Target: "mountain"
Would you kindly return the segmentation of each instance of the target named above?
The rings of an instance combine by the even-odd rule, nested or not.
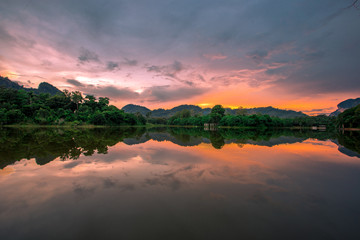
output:
[[[193,114],[206,115],[211,112],[211,108],[205,108],[203,109],[198,106],[192,105],[182,105],[175,107],[171,109],[164,109],[160,108],[160,109],[151,110],[145,107],[137,105],[132,104],[128,104],[122,108],[125,112],[130,113],[134,113],[139,112],[145,116],[147,112],[151,112],[151,117],[157,117],[168,118],[172,116],[176,113],[185,109],[190,110]],[[273,117],[286,118],[291,118],[308,116],[302,112],[298,112],[291,110],[284,110],[271,107],[260,107],[258,108],[253,108],[245,109],[248,114],[261,114],[265,115],[266,114]],[[236,115],[236,109],[225,108],[227,114]]]
[[[337,116],[341,113],[345,111],[347,109],[357,106],[359,103],[360,105],[360,98],[355,98],[357,99],[348,99],[344,101],[341,102],[337,105],[338,109],[330,114],[330,116]]]
[[[18,90],[32,91],[33,92],[36,94],[47,93],[51,95],[55,95],[62,92],[59,89],[50,84],[46,82],[44,82],[40,83],[37,89],[35,88],[26,88],[13,81],[12,81],[6,77],[4,77],[0,76],[0,87],[10,88]]]
[[[142,114],[144,117],[149,112],[151,112],[151,110],[143,106],[136,105],[132,104],[129,104],[125,106],[121,109],[125,111],[123,112],[130,113],[134,114],[138,112]]]
[[[0,76],[0,86],[7,88],[17,89],[18,90],[22,89],[24,88],[17,83],[10,80],[6,77],[4,77]]]
[[[285,110],[274,108],[270,106],[268,107],[261,107],[257,108],[247,109],[249,115],[250,114],[257,114],[268,115],[272,117],[286,118],[290,118],[303,117],[307,116],[307,115],[301,112],[299,112],[291,110]]]
[[[39,84],[38,89],[34,89],[34,92],[38,94],[43,93],[49,93],[51,95],[55,95],[59,93],[61,93],[61,91],[57,88],[50,84],[46,82],[43,82]]]
[[[203,114],[203,109],[198,106],[192,105],[180,105],[178,106],[167,110],[163,109],[159,109],[153,110],[151,116],[154,117],[165,117],[165,118],[173,116],[174,114],[183,110],[189,110],[195,114]]]

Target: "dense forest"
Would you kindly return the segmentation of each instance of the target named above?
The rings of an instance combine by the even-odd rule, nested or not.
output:
[[[201,116],[196,114],[194,115],[188,110],[183,110],[175,114],[167,120],[167,124],[172,125],[177,125],[188,126],[186,125],[202,126],[206,123],[211,123],[224,127],[230,126],[243,127],[309,127],[321,125],[324,125],[328,127],[334,127],[335,117],[329,117],[324,115],[314,116],[308,116],[292,118],[288,118],[270,117],[269,115],[255,114],[250,115],[246,112],[239,111],[236,115],[225,114],[225,109],[220,105],[215,105],[211,110],[210,114]],[[165,120],[160,119],[160,123]]]
[[[73,92],[65,91],[52,95],[43,93],[37,94],[31,91],[27,91],[23,89],[19,90],[0,87],[0,125],[21,124],[57,125],[71,124],[76,125],[83,124],[106,125],[142,125],[146,124],[146,119],[140,114],[130,114],[123,111],[112,105],[109,105],[109,98],[105,97],[101,97],[98,99],[91,95],[84,96],[78,91]]]
[[[193,115],[197,114],[198,115],[207,115],[211,112],[211,108],[202,108],[198,106],[185,104],[174,107],[170,109],[164,109],[162,108],[151,110],[143,106],[131,104],[128,104],[122,108],[125,112],[130,113],[140,113],[144,116],[150,116],[154,118],[168,118],[172,116],[178,112],[186,109],[191,111]],[[251,115],[255,114],[268,115],[272,117],[287,118],[292,118],[308,116],[306,114],[297,111],[280,109],[269,106],[267,107],[244,108],[240,107],[235,109],[228,108],[224,108],[226,115],[235,115],[239,113]]]
[[[348,109],[338,115],[336,122],[337,126],[341,128],[360,128],[360,104],[356,106]]]

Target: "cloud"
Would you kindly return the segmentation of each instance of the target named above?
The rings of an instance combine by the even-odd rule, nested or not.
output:
[[[202,55],[206,58],[210,59],[211,60],[223,60],[229,57],[226,56],[221,54],[214,55],[208,54],[207,54]]]
[[[85,85],[78,81],[79,80],[71,79],[67,79],[66,82],[74,86],[79,87],[84,87]]]
[[[119,70],[120,68],[119,64],[118,62],[108,61],[106,64],[106,69],[110,71]]]
[[[256,51],[249,52],[247,55],[247,57],[251,58],[254,62],[258,64],[262,63],[264,59],[268,56],[268,52],[264,50],[260,51],[262,50],[254,50]]]
[[[188,172],[192,173],[191,172],[194,168],[194,166],[190,165],[177,169],[172,171],[161,174],[154,174],[154,177],[145,179],[145,185],[154,186],[163,186],[168,187],[175,191],[180,189],[184,183],[181,179],[181,176],[187,173]]]
[[[136,99],[139,97],[139,93],[138,93],[134,91],[129,88],[121,88],[111,85],[106,85],[108,86],[89,87],[83,90],[89,92],[98,96],[105,96],[110,98],[111,99],[118,99],[116,100],[123,99],[121,100],[130,99]]]
[[[76,161],[72,161],[72,162],[65,164],[64,167],[66,169],[71,169],[75,167],[80,164],[82,164],[82,162]]]
[[[80,198],[86,198],[94,194],[96,189],[95,187],[91,186],[85,186],[80,184],[76,182],[74,182],[73,185],[73,189],[74,193],[78,194]]]
[[[12,44],[10,43],[16,42],[16,38],[11,35],[6,29],[6,28],[1,25],[0,26],[0,39],[2,43]]]
[[[334,111],[337,109],[334,107],[330,107],[326,108],[322,108],[307,110],[303,110],[301,111],[307,114],[316,115],[320,114],[329,113]]]
[[[106,178],[104,179],[103,180],[103,184],[104,188],[111,188],[115,186],[116,186],[116,181],[110,178]]]
[[[96,62],[100,62],[99,56],[94,52],[82,47],[81,49],[80,47],[80,55],[78,57],[79,62],[82,63]]]
[[[168,101],[187,100],[190,98],[198,96],[203,94],[207,92],[208,88],[194,87],[172,86],[166,85],[168,86],[155,86],[145,89],[141,95],[142,99],[149,102],[164,102]]]
[[[179,61],[174,61],[172,64],[159,66],[154,65],[146,67],[148,72],[153,72],[158,73],[163,76],[174,78],[177,78],[177,74],[178,74],[187,68]]]
[[[124,65],[133,66],[137,66],[138,62],[137,60],[133,59],[131,60],[127,58],[124,58],[124,61],[121,63]]]
[[[77,80],[71,79],[67,79],[67,83],[71,84],[76,87],[86,95],[89,94],[94,95],[100,97],[108,97],[112,100],[134,100],[138,99],[140,95],[136,92],[129,88],[125,87],[121,88],[113,85],[110,85],[96,86],[88,84],[84,84],[80,82]]]

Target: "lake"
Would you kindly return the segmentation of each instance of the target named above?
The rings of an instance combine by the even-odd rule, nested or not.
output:
[[[215,131],[205,131],[199,128],[100,128],[92,129],[40,128],[0,128],[0,239],[245,239],[360,239],[360,137],[359,132],[340,133],[311,131],[222,129]]]

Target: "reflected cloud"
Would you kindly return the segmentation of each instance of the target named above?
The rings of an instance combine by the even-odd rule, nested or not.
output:
[[[94,194],[96,189],[96,187],[90,187],[82,185],[76,182],[74,182],[73,185],[73,192],[77,194],[77,195],[83,199],[88,197]]]
[[[181,176],[178,175],[183,175],[183,173],[187,171],[191,171],[194,167],[195,166],[189,165],[176,170],[171,171],[160,174],[155,174],[154,173],[155,177],[145,179],[145,183],[146,185],[155,186],[163,186],[168,187],[175,191],[175,190],[179,190],[184,183],[180,180]]]

